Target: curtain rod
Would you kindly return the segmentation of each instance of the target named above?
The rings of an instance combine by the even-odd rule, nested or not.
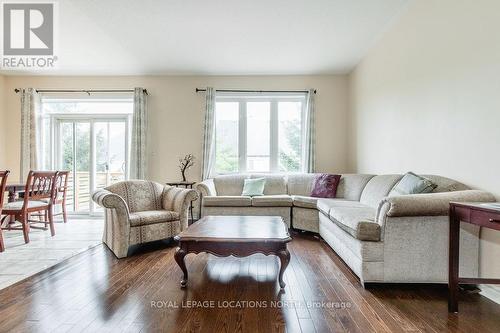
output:
[[[245,90],[225,89],[216,89],[216,91],[223,92],[227,92],[256,93],[307,93],[310,91],[302,90]],[[194,90],[198,93],[199,92],[205,92],[206,90],[207,89],[197,88]],[[316,88],[313,92],[314,92],[315,95],[317,93]]]
[[[83,89],[79,90],[72,90],[68,89],[64,90],[58,89],[36,89],[37,94],[38,93],[44,93],[44,92],[48,93],[52,92],[63,93],[75,93],[73,92],[82,93],[86,93],[89,95],[92,93],[110,93],[117,92],[115,93],[130,92],[134,92],[134,89],[115,89],[95,90],[91,90],[93,89],[87,90]],[[16,88],[14,89],[15,93],[21,92],[19,88]],[[149,96],[147,89],[144,89],[144,93]]]

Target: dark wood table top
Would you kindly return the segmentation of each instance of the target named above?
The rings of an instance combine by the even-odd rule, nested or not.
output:
[[[500,231],[500,203],[496,202],[483,203],[475,202],[451,202],[450,206],[452,209],[450,217],[461,221],[488,228]]]
[[[10,189],[14,190],[20,188],[24,188],[26,185],[26,183],[14,182],[7,182],[6,186],[6,190],[9,191]]]
[[[486,211],[494,213],[500,213],[500,202],[489,202],[485,203],[475,202],[451,202],[450,204],[454,206],[464,207],[469,208]]]
[[[278,216],[207,216],[192,225],[175,237],[176,240],[185,241],[241,242],[241,243],[258,241],[269,242],[276,242],[285,243],[291,240],[287,227],[282,218]]]

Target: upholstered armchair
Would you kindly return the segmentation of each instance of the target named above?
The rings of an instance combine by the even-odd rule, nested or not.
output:
[[[188,227],[188,210],[191,201],[196,200],[198,196],[196,190],[176,188],[150,181],[132,180],[117,183],[93,193],[92,197],[93,201],[105,209],[105,223],[103,241],[118,258],[126,257],[129,246],[172,237]]]

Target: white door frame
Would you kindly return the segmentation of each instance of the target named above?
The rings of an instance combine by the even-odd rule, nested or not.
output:
[[[128,114],[102,114],[96,115],[62,114],[55,114],[51,116],[51,122],[53,129],[51,137],[53,150],[51,162],[52,160],[53,169],[58,169],[62,163],[61,156],[60,132],[62,123],[73,123],[73,153],[76,154],[76,146],[75,127],[76,123],[89,123],[90,127],[90,158],[89,183],[90,195],[96,188],[96,183],[95,179],[96,173],[96,158],[95,125],[96,122],[125,122],[125,179],[129,178],[129,156],[130,130],[131,116]],[[89,212],[76,212],[74,211],[67,214],[78,215],[102,216],[102,212],[96,212],[94,203],[89,199]],[[76,161],[74,157],[73,173],[75,176]],[[73,177],[73,191],[75,191],[75,181],[76,177]]]

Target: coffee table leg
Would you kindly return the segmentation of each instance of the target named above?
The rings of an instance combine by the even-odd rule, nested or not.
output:
[[[185,250],[181,248],[178,248],[176,252],[174,257],[177,263],[181,269],[183,273],[183,277],[181,281],[181,288],[185,288],[187,284],[188,274],[184,259],[185,255],[187,254]]]
[[[284,272],[288,265],[290,260],[290,254],[289,252],[286,248],[278,252],[278,256],[281,262],[279,274],[279,282],[281,289],[285,288],[286,284],[283,280],[283,276]]]

